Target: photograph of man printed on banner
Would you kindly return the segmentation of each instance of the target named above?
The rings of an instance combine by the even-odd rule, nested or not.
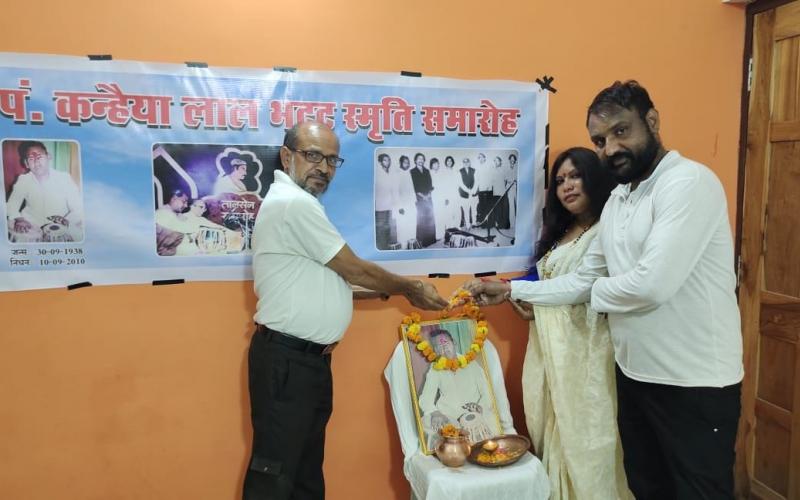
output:
[[[423,453],[431,455],[439,440],[438,430],[449,423],[461,429],[471,443],[502,434],[500,418],[490,380],[488,366],[482,351],[478,352],[473,360],[456,369],[437,369],[435,361],[429,361],[417,347],[429,345],[437,356],[456,358],[469,352],[476,331],[476,322],[471,319],[446,319],[437,321],[422,322],[419,343],[410,340],[407,335],[408,325],[403,325],[401,332],[406,357],[414,409]]]
[[[162,256],[224,255],[249,253],[251,233],[259,207],[273,179],[273,171],[278,165],[279,146],[247,145],[171,144],[155,144],[153,148],[153,178],[155,207],[156,253]]]
[[[518,151],[514,149],[397,148],[376,148],[374,163],[375,241],[377,250],[410,250],[436,248],[496,247],[514,245],[517,204]]]
[[[7,139],[2,141],[2,163],[6,198],[7,236],[10,244],[82,242],[84,238],[84,205],[82,196],[81,165],[78,143],[73,141],[34,140],[13,140]]]

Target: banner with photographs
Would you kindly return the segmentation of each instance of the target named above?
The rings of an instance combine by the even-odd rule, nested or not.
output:
[[[78,284],[126,284],[170,280],[251,280],[250,242],[256,213],[272,182],[285,130],[306,119],[328,123],[339,136],[344,161],[321,200],[331,220],[357,254],[402,275],[520,271],[528,265],[540,223],[543,192],[548,96],[537,84],[505,81],[475,81],[369,73],[214,68],[8,53],[0,55],[0,145],[6,203],[0,209],[7,226],[0,239],[0,291],[60,287]]]

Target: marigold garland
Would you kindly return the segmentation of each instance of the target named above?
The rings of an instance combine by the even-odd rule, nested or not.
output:
[[[405,334],[408,339],[415,344],[416,348],[431,364],[434,369],[439,370],[447,369],[455,371],[466,366],[475,359],[478,353],[482,350],[484,342],[488,334],[488,325],[470,293],[462,289],[458,289],[450,300],[447,308],[443,310],[440,319],[451,318],[455,319],[467,317],[477,322],[476,331],[468,353],[451,358],[438,355],[428,341],[424,340],[421,335],[421,317],[417,312],[413,312],[403,318],[402,324],[406,326]],[[461,311],[453,314],[454,309],[458,304],[463,304]]]

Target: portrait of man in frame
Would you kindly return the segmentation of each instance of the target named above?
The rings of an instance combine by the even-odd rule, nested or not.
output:
[[[431,454],[439,439],[438,430],[449,423],[461,429],[471,444],[501,434],[502,429],[487,364],[482,350],[477,352],[473,360],[454,370],[447,368],[438,370],[417,347],[417,343],[408,338],[408,325],[403,325],[401,330],[417,427],[423,453]],[[427,342],[437,357],[442,356],[452,359],[468,353],[475,337],[476,321],[466,318],[420,322],[420,343]]]

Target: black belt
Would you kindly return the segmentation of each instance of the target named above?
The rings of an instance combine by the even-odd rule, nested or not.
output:
[[[338,342],[327,345],[317,343],[282,333],[271,329],[263,325],[257,324],[257,332],[264,336],[267,342],[273,342],[297,351],[319,355],[326,355],[331,353],[338,344]]]

